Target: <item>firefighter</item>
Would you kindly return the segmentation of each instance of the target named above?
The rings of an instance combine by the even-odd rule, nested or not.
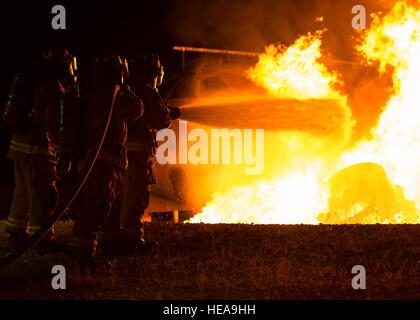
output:
[[[107,133],[98,157],[80,195],[79,208],[76,213],[75,223],[67,250],[77,261],[82,270],[88,267],[96,267],[95,254],[97,241],[96,236],[106,220],[112,207],[121,199],[122,176],[128,165],[127,153],[125,147],[127,132],[127,121],[131,121],[143,116],[143,105],[141,101],[133,92],[125,82],[128,72],[127,62],[114,54],[103,54],[96,59],[94,67],[94,75],[86,94],[83,98],[84,112],[84,130],[85,144],[84,149],[86,154],[93,149],[98,142],[98,137],[103,131],[108,110],[114,95],[114,89],[118,90],[115,99],[114,107]]]
[[[76,78],[74,73],[76,68],[75,59],[68,50],[60,46],[51,46],[44,51],[42,59],[37,64],[32,73],[18,73],[14,77],[3,115],[4,122],[10,126],[13,132],[8,153],[8,157],[14,162],[15,187],[7,223],[6,230],[10,235],[8,247],[12,250],[23,243],[29,236],[33,236],[41,227],[48,225],[50,215],[56,204],[58,198],[56,184],[58,178],[57,171],[57,164],[61,171],[67,171],[70,167],[70,155],[75,142],[74,137],[75,128],[64,127],[70,123],[74,125],[75,121],[64,120],[64,115],[70,109],[77,109],[79,105],[79,98]],[[51,248],[54,244],[54,228],[49,233],[39,244],[39,248]]]
[[[158,56],[154,54],[148,54],[137,57],[133,64],[131,82],[134,92],[142,98],[144,105],[144,114],[142,118],[129,123],[127,146],[129,162],[128,170],[124,177],[123,198],[120,216],[120,223],[122,246],[124,250],[130,252],[145,245],[143,225],[141,219],[149,203],[151,185],[156,182],[153,172],[153,165],[157,147],[156,136],[157,130],[170,127],[170,120],[177,119],[180,115],[180,108],[168,106],[162,99],[157,89],[162,82],[164,72]]]

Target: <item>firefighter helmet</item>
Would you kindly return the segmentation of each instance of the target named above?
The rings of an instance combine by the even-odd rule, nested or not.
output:
[[[51,76],[61,78],[70,78],[76,80],[77,62],[76,57],[73,57],[71,53],[66,48],[59,45],[54,45],[49,47],[44,50],[42,58],[43,64],[43,71],[47,76]]]
[[[119,55],[115,54],[110,54],[106,53],[98,56],[95,60],[95,67],[94,67],[96,75],[97,75],[110,81],[120,83],[124,83],[127,78],[128,78],[129,74],[128,64],[127,59],[122,59]]]
[[[134,61],[133,66],[133,70],[139,78],[143,78],[153,83],[156,88],[162,84],[164,74],[164,70],[159,58],[158,55],[151,53],[153,54],[146,54],[138,56]]]

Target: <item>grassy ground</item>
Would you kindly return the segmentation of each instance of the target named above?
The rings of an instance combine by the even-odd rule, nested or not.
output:
[[[420,225],[345,225],[337,226],[321,225],[317,226],[297,225],[221,225],[150,223],[146,227],[147,238],[156,242],[158,246],[153,250],[115,259],[110,270],[102,268],[94,275],[81,276],[70,258],[64,254],[40,256],[34,251],[30,252],[9,268],[0,272],[0,299],[276,299],[420,299]],[[51,267],[56,264],[65,265],[67,272],[67,289],[55,291],[51,287]],[[351,286],[351,268],[359,263],[366,268],[367,290],[353,290]],[[67,239],[71,228],[71,222],[60,222],[56,228],[60,238]],[[5,222],[0,222],[0,250],[6,245]]]

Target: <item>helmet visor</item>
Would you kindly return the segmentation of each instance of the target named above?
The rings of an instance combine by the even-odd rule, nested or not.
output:
[[[77,59],[76,57],[72,57],[71,62],[70,60],[69,71],[72,76],[75,76],[75,74],[77,71]]]
[[[164,75],[164,71],[163,66],[161,66],[157,77],[157,84],[155,84],[159,87],[162,84]]]
[[[124,59],[123,64],[123,69],[124,79],[128,79],[129,77],[129,68],[127,59]]]

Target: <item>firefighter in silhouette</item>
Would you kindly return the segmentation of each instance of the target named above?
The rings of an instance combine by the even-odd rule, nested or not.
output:
[[[79,207],[76,213],[76,220],[67,249],[69,253],[75,257],[82,269],[86,267],[95,267],[94,257],[97,241],[96,237],[98,232],[103,226],[108,217],[112,207],[121,199],[122,177],[128,165],[127,153],[125,146],[127,135],[127,121],[131,121],[143,116],[143,105],[141,101],[124,81],[129,71],[126,60],[122,60],[119,55],[106,53],[96,58],[93,77],[83,97],[84,117],[84,149],[86,154],[96,146],[106,124],[107,113],[114,97],[114,93],[117,89],[113,111],[108,129],[101,151],[80,195]]]
[[[77,110],[80,110],[79,95],[75,74],[76,62],[68,50],[60,46],[51,46],[45,50],[42,58],[36,65],[32,73],[18,73],[14,77],[3,114],[3,120],[12,129],[13,133],[9,149],[8,156],[14,163],[15,188],[7,223],[6,230],[10,233],[9,248],[13,250],[28,238],[28,223],[30,236],[34,235],[40,228],[49,223],[49,217],[57,202],[57,195],[56,182],[60,173],[67,172],[70,168],[72,156],[76,142]],[[51,249],[54,245],[54,231],[52,227],[49,234],[38,244],[41,249]]]
[[[157,147],[156,136],[157,130],[170,127],[170,120],[177,119],[180,115],[180,108],[168,106],[162,99],[157,89],[162,82],[164,72],[158,56],[154,54],[147,54],[138,57],[133,61],[130,79],[134,92],[142,98],[144,105],[144,112],[143,117],[129,124],[127,146],[129,162],[128,170],[124,177],[123,198],[120,216],[120,225],[123,250],[131,252],[137,248],[144,246],[144,233],[141,219],[149,203],[151,184],[156,183],[153,172],[153,165]]]

